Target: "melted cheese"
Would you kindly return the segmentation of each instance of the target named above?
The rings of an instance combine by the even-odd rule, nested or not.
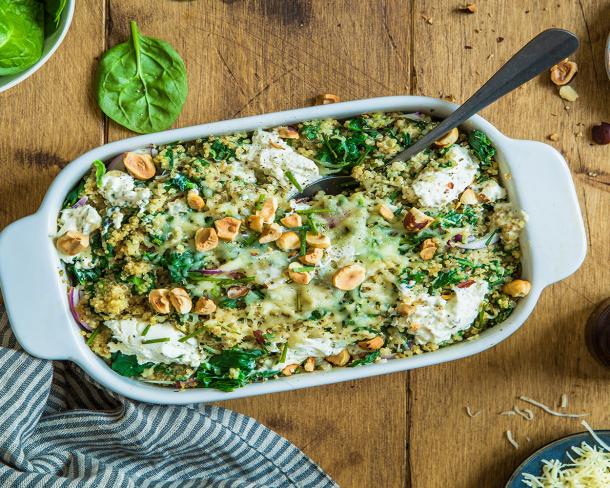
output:
[[[151,196],[151,189],[143,187],[136,187],[134,178],[128,174],[117,170],[113,170],[105,174],[102,178],[102,184],[100,192],[104,198],[111,206],[124,207],[138,207],[142,209],[146,207]]]

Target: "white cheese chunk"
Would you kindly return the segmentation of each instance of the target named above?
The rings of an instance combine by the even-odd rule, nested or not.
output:
[[[292,344],[288,343],[288,347],[286,355],[285,361],[273,365],[272,369],[280,370],[290,364],[300,364],[309,357],[320,358],[337,354],[347,347],[345,342],[334,342],[327,338],[308,338],[296,344]]]
[[[101,217],[95,208],[90,205],[84,205],[74,208],[67,208],[61,211],[59,222],[60,228],[57,234],[59,236],[64,234],[69,231],[76,231],[88,236],[95,230],[101,227]]]
[[[481,281],[464,288],[453,287],[454,296],[447,301],[439,296],[432,296],[425,293],[415,296],[411,302],[415,309],[407,316],[394,319],[394,325],[400,329],[406,329],[415,336],[415,343],[420,344],[433,343],[437,344],[447,341],[456,333],[469,327],[476,318],[481,304],[488,290],[488,285],[486,281]]]
[[[136,187],[134,178],[128,174],[117,170],[113,170],[105,174],[102,178],[102,184],[100,192],[104,198],[111,206],[122,207],[138,207],[141,209],[145,208],[151,196],[151,190],[144,187]]]
[[[421,205],[425,207],[439,207],[447,204],[458,198],[458,197],[472,182],[476,174],[477,166],[471,158],[466,149],[458,145],[453,145],[447,152],[445,156],[448,162],[453,163],[451,167],[426,168],[417,176],[413,183],[412,187],[415,194],[418,198]]]
[[[506,190],[499,185],[495,179],[490,179],[483,182],[474,189],[483,196],[485,201],[490,202],[494,202],[506,198]]]
[[[282,139],[275,133],[259,130],[254,133],[252,142],[246,151],[238,157],[244,161],[250,163],[254,170],[262,173],[266,176],[275,179],[284,187],[289,187],[293,185],[286,175],[290,172],[302,187],[319,178],[319,170],[315,162],[297,153]]]
[[[197,367],[203,361],[204,357],[195,339],[191,338],[184,342],[177,341],[185,335],[170,324],[159,323],[151,325],[145,337],[141,335],[148,324],[135,319],[124,319],[122,320],[110,320],[103,322],[111,331],[118,343],[109,342],[109,348],[111,352],[119,351],[127,355],[135,355],[140,365],[148,362],[157,363],[177,363]],[[146,344],[142,342],[161,338],[169,338],[169,341]]]

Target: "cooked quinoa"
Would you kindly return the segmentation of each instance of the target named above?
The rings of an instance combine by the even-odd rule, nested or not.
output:
[[[410,357],[470,338],[509,317],[519,297],[529,292],[529,282],[520,279],[519,235],[525,223],[522,214],[511,206],[501,182],[494,147],[482,131],[453,133],[409,161],[390,163],[391,158],[436,125],[424,114],[373,113],[346,120],[313,120],[296,125],[179,142],[127,153],[107,164],[96,160],[91,171],[67,197],[53,239],[71,280],[70,303],[88,345],[118,373],[161,385],[216,388],[227,391],[267,378]],[[338,195],[319,194],[308,200],[292,198],[299,190],[324,175],[351,174],[356,181]]]

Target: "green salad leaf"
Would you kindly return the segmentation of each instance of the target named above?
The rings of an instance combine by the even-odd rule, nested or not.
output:
[[[139,364],[135,355],[126,355],[118,351],[111,354],[111,368],[116,372],[123,376],[130,377],[139,376],[146,369],[154,365],[151,363]]]
[[[136,23],[131,21],[131,41],[116,45],[104,53],[100,61],[97,74],[97,97],[100,108],[107,116],[119,124],[135,132],[147,133],[165,130],[173,124],[179,115],[186,100],[188,89],[186,70],[184,62],[178,53],[165,41],[143,36],[139,33]]]
[[[363,358],[352,361],[349,365],[350,367],[354,367],[373,363],[380,355],[380,351],[378,350],[373,352],[369,353],[365,356]]]
[[[0,0],[0,76],[15,74],[21,72],[35,64],[42,57],[44,39],[43,20],[43,6],[38,0]]]
[[[104,163],[100,160],[95,160],[92,164],[95,170],[96,184],[98,188],[102,188],[103,179],[104,174],[105,176],[106,171],[106,167]]]

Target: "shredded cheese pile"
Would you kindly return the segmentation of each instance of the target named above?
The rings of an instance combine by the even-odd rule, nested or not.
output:
[[[573,458],[569,451],[567,455],[571,462],[563,464],[559,459],[543,460],[542,474],[538,476],[527,473],[523,475],[523,483],[527,486],[533,488],[606,488],[610,486],[610,447],[600,439],[586,422],[582,421],[583,427],[584,425],[601,448],[591,446],[584,441],[580,447],[574,446],[571,449],[577,458]]]

